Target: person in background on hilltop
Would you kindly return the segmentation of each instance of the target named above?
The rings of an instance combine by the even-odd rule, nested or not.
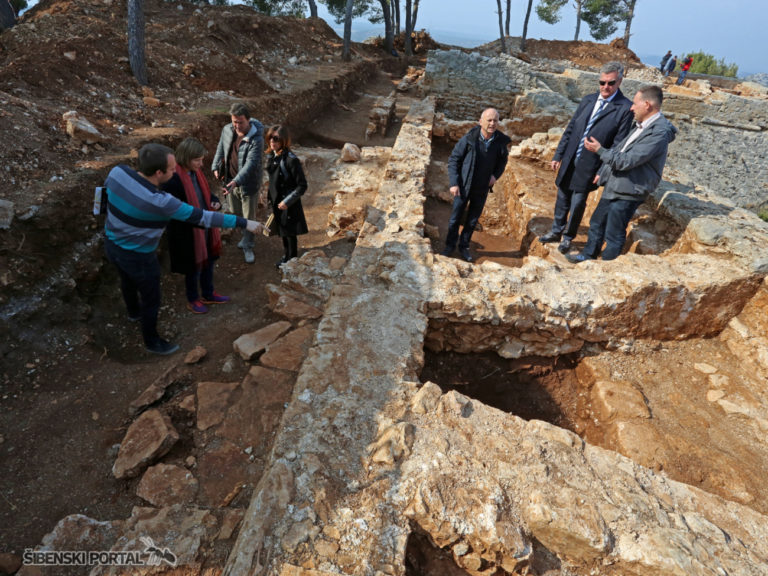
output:
[[[267,143],[270,151],[267,156],[266,169],[269,176],[268,200],[277,225],[276,229],[283,242],[284,256],[275,264],[278,268],[298,255],[298,245],[297,236],[309,232],[301,201],[301,197],[307,189],[307,183],[300,160],[290,149],[291,141],[288,129],[281,125],[274,125],[267,131]]]
[[[663,73],[665,69],[667,63],[672,56],[671,50],[667,50],[669,51],[663,56],[660,64],[659,71]]]
[[[688,56],[683,62],[681,66],[681,71],[679,76],[676,82],[676,85],[682,85],[693,62],[693,56]]]
[[[180,347],[160,337],[157,331],[157,322],[161,299],[160,282],[160,266],[156,251],[161,236],[169,220],[176,220],[203,227],[245,228],[252,233],[262,230],[263,226],[258,222],[231,215],[225,215],[192,207],[158,188],[174,176],[176,164],[173,150],[160,144],[151,143],[143,145],[138,154],[138,172],[125,165],[114,166],[106,179],[107,195],[107,214],[105,224],[105,249],[108,259],[117,267],[121,281],[121,289],[130,320],[141,320],[142,333],[146,349],[155,354],[166,355],[176,352]]]
[[[584,147],[584,139],[590,135],[610,146],[627,135],[632,127],[631,103],[620,90],[624,69],[619,62],[609,62],[601,68],[598,81],[599,91],[584,97],[564,132],[551,162],[551,169],[556,172],[557,194],[551,231],[539,237],[541,243],[560,242],[558,250],[565,255],[570,249],[572,240],[577,234],[586,206],[588,194],[597,188],[597,173],[603,163],[598,156]]]
[[[451,256],[458,244],[459,252],[462,259],[471,263],[474,259],[470,251],[471,237],[482,213],[489,192],[504,172],[508,159],[510,138],[498,130],[499,114],[495,108],[487,108],[482,113],[478,124],[460,139],[451,153],[448,164],[450,191],[453,196],[453,205],[442,256]],[[459,227],[465,209],[467,213],[465,223],[459,237]]]
[[[214,289],[213,276],[215,263],[221,252],[221,233],[216,227],[207,229],[176,221],[171,221],[168,226],[169,251],[172,271],[185,275],[187,308],[194,313],[201,314],[208,312],[207,304],[222,304],[230,301],[229,297],[218,294]],[[222,208],[219,199],[211,193],[206,178],[202,171],[204,159],[207,152],[203,144],[195,138],[186,138],[178,146],[175,153],[177,163],[175,173],[169,181],[162,185],[162,189],[182,201],[196,208],[212,211],[218,211]]]
[[[263,126],[259,121],[250,117],[250,110],[245,104],[235,103],[230,108],[231,123],[223,127],[212,164],[212,171],[215,178],[224,182],[223,194],[229,197],[230,210],[235,214],[251,220],[256,218],[262,176]],[[243,250],[245,263],[254,263],[254,235],[247,230],[237,246]]]
[[[670,73],[674,71],[677,65],[677,60],[678,58],[676,54],[669,62],[665,68],[664,71],[664,75],[665,77],[669,76]]]
[[[577,263],[597,258],[602,253],[602,260],[613,260],[621,254],[626,238],[626,229],[636,210],[658,186],[666,161],[668,146],[675,138],[677,130],[661,113],[663,94],[660,87],[649,85],[639,89],[633,99],[632,109],[637,124],[635,129],[611,149],[603,147],[599,141],[592,137],[585,139],[585,148],[598,155],[604,163],[598,175],[600,183],[604,188],[601,198],[591,218],[587,243],[579,254],[565,256],[570,262]],[[605,240],[605,250],[601,249]]]

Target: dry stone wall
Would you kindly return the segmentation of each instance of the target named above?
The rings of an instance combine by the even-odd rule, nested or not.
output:
[[[727,322],[762,282],[738,257],[714,264],[710,252],[675,254],[652,265],[669,270],[668,281],[634,265],[610,271],[595,265],[583,280],[549,262],[534,258],[520,270],[508,272],[495,265],[470,266],[433,257],[423,234],[424,177],[429,160],[433,105],[427,100],[412,107],[394,147],[379,193],[369,210],[352,258],[334,284],[321,289],[324,313],[315,342],[304,363],[264,475],[256,489],[224,574],[300,576],[331,575],[404,576],[408,538],[414,529],[426,534],[468,574],[525,573],[545,561],[561,574],[662,575],[760,574],[768,561],[768,518],[752,509],[665,478],[612,451],[590,446],[572,433],[540,421],[527,422],[452,392],[443,395],[438,385],[418,382],[428,318],[449,321],[445,306],[452,309],[454,325],[481,316],[486,329],[470,340],[480,341],[496,331],[536,334],[536,322],[551,310],[548,338],[577,341],[587,332],[598,341],[618,332],[615,326],[628,323],[673,333],[661,317],[681,330],[700,322]],[[587,283],[601,286],[577,301],[564,299],[564,290],[588,291]],[[300,258],[293,268],[314,265]],[[571,327],[566,316],[581,318]]]
[[[466,52],[459,50],[429,52],[423,83],[423,87],[427,92],[438,95],[441,108],[449,117],[458,119],[479,118],[483,108],[490,106],[496,107],[504,118],[510,116],[515,96],[535,86],[535,80],[531,73],[530,65],[519,59],[503,54],[496,57],[483,56],[475,52]]]

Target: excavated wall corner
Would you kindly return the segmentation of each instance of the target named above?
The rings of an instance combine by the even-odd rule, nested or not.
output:
[[[717,331],[733,320],[759,288],[764,272],[750,250],[713,262],[717,255],[685,249],[665,256],[628,256],[623,267],[597,263],[572,271],[535,257],[517,271],[490,264],[471,266],[433,256],[424,235],[424,180],[429,160],[435,101],[428,99],[414,105],[405,120],[374,203],[368,211],[352,257],[337,282],[320,298],[326,305],[315,343],[303,366],[264,475],[258,485],[223,574],[229,576],[273,573],[288,576],[340,574],[402,576],[406,571],[405,551],[409,535],[416,529],[452,555],[454,562],[468,574],[523,573],[541,557],[556,558],[561,568],[576,573],[636,575],[760,574],[768,559],[768,518],[751,509],[662,477],[614,452],[587,445],[577,435],[538,420],[527,422],[453,392],[444,394],[436,384],[418,382],[425,346],[463,350],[494,349],[509,356],[576,350],[585,342],[640,336],[671,339]],[[685,228],[694,239],[700,237],[691,218]],[[738,240],[723,232],[717,245]],[[659,198],[659,205],[671,210],[671,198]]]

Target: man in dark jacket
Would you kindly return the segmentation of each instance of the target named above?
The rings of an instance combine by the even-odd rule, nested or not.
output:
[[[482,213],[489,190],[502,175],[507,163],[510,138],[498,130],[499,114],[497,110],[488,107],[481,115],[478,126],[474,127],[457,143],[452,152],[448,164],[450,190],[454,198],[444,249],[441,255],[450,256],[458,246],[461,258],[472,263],[473,259],[469,249],[471,237]],[[467,210],[466,220],[460,236],[458,230],[464,210]]]
[[[262,158],[264,146],[264,129],[259,121],[250,117],[250,111],[245,104],[235,103],[230,108],[231,123],[223,127],[212,165],[212,170],[215,177],[225,183],[223,194],[228,197],[232,213],[250,220],[255,220],[262,178]],[[245,261],[252,264],[255,259],[253,252],[254,237],[251,232],[246,231],[237,247],[243,249]]]
[[[556,173],[557,197],[551,231],[538,239],[543,243],[560,242],[558,249],[563,255],[570,250],[571,242],[577,233],[584,213],[589,193],[597,188],[595,178],[601,164],[600,158],[583,147],[584,138],[590,134],[609,147],[616,141],[623,139],[630,131],[632,124],[631,102],[619,90],[623,76],[623,66],[617,62],[609,62],[601,68],[599,78],[599,91],[584,97],[563,134],[550,166]]]
[[[580,254],[566,256],[569,261],[576,263],[596,258],[602,253],[602,260],[612,260],[621,254],[626,238],[626,228],[638,207],[658,187],[666,160],[669,143],[674,140],[677,130],[661,113],[663,94],[659,87],[651,85],[640,88],[634,98],[632,108],[637,125],[634,131],[612,148],[605,148],[596,139],[589,137],[584,147],[599,155],[604,164],[599,173],[599,184],[604,186],[602,196],[591,218],[587,243]],[[605,240],[605,249],[601,250]]]

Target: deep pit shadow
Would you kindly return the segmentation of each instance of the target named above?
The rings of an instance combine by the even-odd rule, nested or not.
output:
[[[441,548],[426,534],[417,526],[413,526],[407,542],[405,557],[405,576],[468,576],[473,573],[461,568],[454,559],[450,547]],[[530,550],[532,553],[529,558],[520,562],[517,568],[528,574],[543,574],[560,573],[562,566],[560,559],[537,540],[533,539]],[[493,566],[483,559],[483,565],[474,573],[481,572],[500,576],[507,573],[499,567],[492,571]],[[472,551],[470,546],[467,551]]]
[[[588,398],[580,387],[575,373],[576,359],[573,355],[547,358],[504,359],[495,353],[471,354],[461,354],[453,352],[427,352],[420,378],[422,382],[431,381],[439,385],[444,392],[453,390],[503,411],[527,420],[542,420],[580,434],[585,430],[588,419]]]

